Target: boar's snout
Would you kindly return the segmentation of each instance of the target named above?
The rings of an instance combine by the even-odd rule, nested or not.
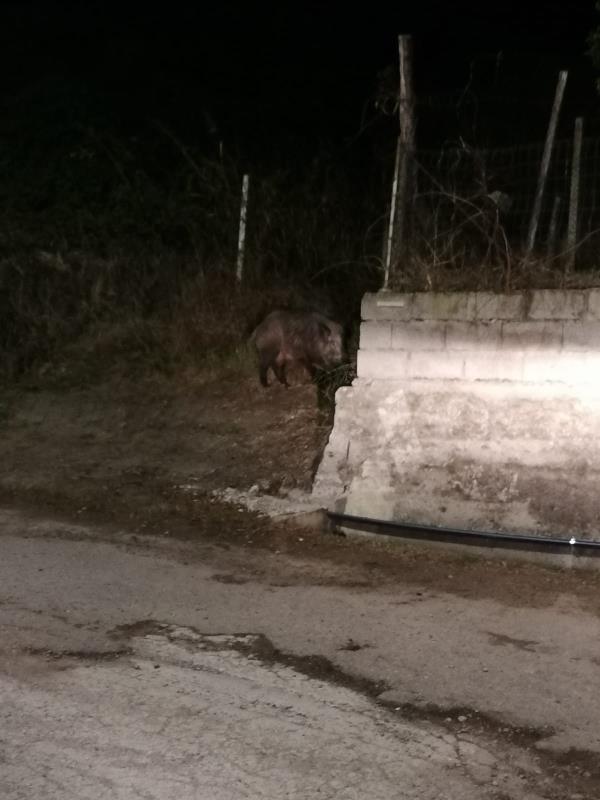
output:
[[[328,321],[327,323],[323,323],[320,328],[323,337],[322,342],[322,348],[323,366],[330,368],[338,366],[343,360],[344,355],[343,348],[343,333],[340,325],[332,321]]]

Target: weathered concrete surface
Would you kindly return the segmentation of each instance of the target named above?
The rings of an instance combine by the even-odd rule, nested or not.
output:
[[[570,595],[549,608],[508,607],[496,601],[460,598],[399,583],[384,590],[333,587],[312,581],[306,564],[304,584],[284,585],[290,561],[282,555],[200,551],[192,543],[153,548],[94,541],[101,531],[27,519],[5,511],[0,517],[0,796],[5,800],[79,800],[105,798],[288,798],[442,798],[534,800],[593,800],[600,792],[595,753],[600,755],[600,701],[595,689],[600,653],[600,622]],[[257,558],[270,562],[271,580],[264,584],[238,572],[223,580],[224,561],[250,569]],[[561,772],[572,763],[581,763],[581,784],[564,783]],[[323,656],[333,663],[326,680],[307,667]],[[287,655],[262,647],[266,641]],[[434,705],[438,722],[427,719]],[[576,748],[573,762],[564,754]]]
[[[547,396],[543,390],[532,386],[520,395],[511,384],[476,383],[454,387],[442,381],[372,382],[358,379],[352,387],[337,391],[335,425],[319,471],[315,491],[337,498],[337,510],[356,515],[454,527],[588,535],[597,536],[600,514],[600,469],[597,444],[600,439],[600,403],[596,398]]]
[[[597,491],[600,475],[600,365],[600,289],[574,292],[535,292],[524,295],[497,296],[483,293],[447,295],[398,295],[382,293],[364,297],[357,378],[351,387],[340,389],[336,397],[335,426],[316,478],[315,493],[333,498],[334,509],[354,515],[461,528],[477,528],[600,538],[600,499]]]
[[[251,646],[252,636],[202,636],[192,630],[166,626],[157,633],[133,638],[133,653],[115,662],[77,663],[64,658],[42,676],[26,663],[18,679],[5,679],[1,688],[5,780],[0,781],[4,800],[20,797],[52,800],[144,797],[162,800],[262,798],[394,798],[401,786],[402,798],[425,800],[446,796],[477,800],[495,795],[495,786],[532,800],[542,795],[524,790],[521,775],[536,771],[535,759],[523,757],[518,767],[508,762],[509,754],[456,738],[433,725],[407,723],[353,691],[309,678],[282,665],[265,665],[235,648]]]

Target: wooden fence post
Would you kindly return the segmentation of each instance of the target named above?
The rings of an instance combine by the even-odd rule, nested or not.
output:
[[[408,216],[409,202],[413,184],[415,140],[415,132],[414,95],[412,73],[412,38],[406,34],[398,36],[399,48],[400,83],[399,92],[399,115],[400,131],[397,154],[397,170],[395,174],[396,196],[395,223],[392,227],[392,241],[388,243],[388,260],[397,252],[400,261],[407,256],[408,248]],[[385,279],[385,289],[389,280],[389,267]]]
[[[385,252],[384,279],[382,290],[387,291],[389,287],[390,268],[393,250],[394,250],[394,237],[396,214],[396,206],[401,154],[401,147],[400,136],[397,141],[392,188],[388,229]]]
[[[583,135],[583,119],[580,117],[575,120],[571,176],[569,210],[567,237],[567,257],[565,265],[565,274],[573,269],[575,265],[577,239],[578,219],[580,177],[581,167],[581,155]]]
[[[548,233],[547,246],[547,256],[550,260],[554,256],[556,248],[558,221],[561,203],[561,196],[557,194],[554,198],[550,221]]]
[[[238,284],[242,283],[243,274],[245,251],[245,242],[246,228],[249,182],[249,175],[244,173],[242,185],[242,195],[240,211],[240,217],[238,243],[236,271],[236,279]]]
[[[526,241],[525,255],[528,256],[532,253],[534,245],[541,212],[544,190],[550,162],[561,104],[568,75],[568,71],[560,71],[556,91],[545,143],[538,179],[535,198]]]

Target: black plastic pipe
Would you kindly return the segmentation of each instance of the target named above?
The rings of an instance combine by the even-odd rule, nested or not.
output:
[[[328,516],[333,524],[373,533],[424,541],[430,541],[513,550],[593,557],[600,557],[600,540],[578,540],[573,537],[569,539],[557,537],[535,536],[528,534],[508,533],[430,526],[414,523],[405,523],[352,515],[329,511]]]

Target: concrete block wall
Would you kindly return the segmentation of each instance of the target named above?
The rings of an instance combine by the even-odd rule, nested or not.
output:
[[[572,292],[542,291],[516,295],[494,295],[486,293],[430,294],[397,295],[384,293],[367,295],[363,300],[361,329],[357,368],[359,378],[388,380],[409,378],[528,381],[538,382],[595,383],[600,365],[600,289]]]
[[[329,495],[332,507],[350,514],[453,527],[561,534],[600,538],[600,289],[573,291],[539,291],[517,294],[465,293],[367,294],[363,302],[356,382],[338,391],[334,428],[316,478],[315,491]]]

